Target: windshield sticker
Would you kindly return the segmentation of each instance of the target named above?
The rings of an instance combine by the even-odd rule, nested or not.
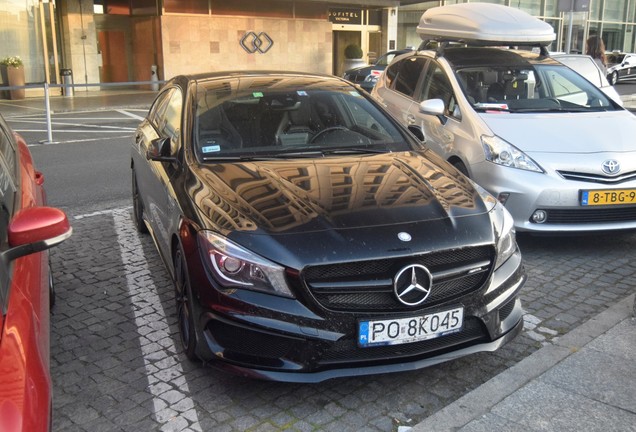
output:
[[[219,152],[221,149],[220,145],[213,145],[209,146],[205,146],[201,148],[203,154],[210,153]]]
[[[494,109],[499,109],[506,110],[508,109],[508,105],[504,103],[479,103],[475,105],[480,108],[484,108],[489,109],[487,108]]]
[[[252,94],[254,98],[262,98],[264,96],[262,92],[253,92],[253,94]]]
[[[307,92],[305,91],[297,91],[297,95],[300,96],[308,96]]]
[[[359,93],[355,91],[350,91],[349,93],[353,96],[357,97],[361,97],[363,96]]]

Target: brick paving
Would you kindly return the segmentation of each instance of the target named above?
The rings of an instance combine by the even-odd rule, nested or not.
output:
[[[54,431],[340,431],[396,431],[398,427],[414,425],[560,336],[568,332],[636,290],[635,233],[559,238],[522,236],[518,239],[525,258],[529,278],[522,295],[527,316],[525,333],[496,353],[482,353],[415,372],[343,379],[308,385],[255,381],[229,375],[189,361],[175,349],[179,346],[174,312],[171,282],[149,236],[138,236],[132,228],[128,209],[112,209],[72,218],[74,236],[50,252],[57,292],[57,302],[52,315],[51,367],[54,391]]]

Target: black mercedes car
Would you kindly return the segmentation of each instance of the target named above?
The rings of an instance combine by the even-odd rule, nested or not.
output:
[[[345,71],[343,77],[350,82],[356,83],[369,92],[371,91],[381,74],[395,57],[413,51],[412,49],[403,49],[405,50],[390,51],[378,58],[373,64],[352,69]]]
[[[481,351],[494,351],[522,330],[522,310],[518,294],[526,278],[510,215],[494,198],[435,155],[366,94],[341,78],[297,73],[229,72],[173,78],[165,85],[136,132],[132,150],[133,221],[141,232],[149,231],[173,279],[175,301],[182,346],[187,356],[248,377],[283,381],[316,382],[330,378],[412,370]]]

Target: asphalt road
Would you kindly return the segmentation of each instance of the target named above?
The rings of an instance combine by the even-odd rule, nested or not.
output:
[[[573,237],[519,237],[529,277],[521,295],[526,314],[524,333],[498,352],[478,354],[424,370],[303,385],[253,381],[224,374],[208,366],[191,363],[179,352],[171,283],[149,236],[138,236],[130,219],[130,192],[129,145],[139,112],[119,110],[54,117],[54,137],[58,144],[42,144],[42,124],[34,123],[34,119],[14,118],[9,122],[28,139],[38,168],[45,173],[49,204],[61,207],[70,215],[74,236],[50,253],[58,297],[52,318],[52,371],[54,391],[54,431],[202,430],[207,431],[396,431],[399,426],[413,425],[584,322],[636,290],[635,232]]]

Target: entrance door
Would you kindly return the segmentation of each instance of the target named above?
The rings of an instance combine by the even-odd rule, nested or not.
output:
[[[128,71],[125,40],[125,35],[124,31],[112,30],[104,30],[98,32],[98,40],[102,58],[102,64],[100,78],[100,82],[125,82],[129,81],[128,76]]]
[[[332,50],[333,58],[333,74],[341,77],[344,71],[343,63],[345,59],[344,52],[345,48],[350,44],[356,44],[361,47],[361,31],[333,31],[333,52]]]

